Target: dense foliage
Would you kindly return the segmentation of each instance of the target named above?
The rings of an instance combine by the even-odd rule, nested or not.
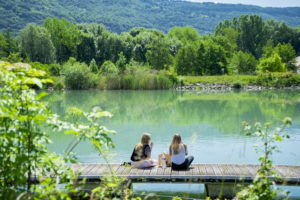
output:
[[[65,200],[80,196],[91,199],[102,199],[106,198],[110,199],[117,196],[121,199],[128,199],[133,193],[125,187],[123,183],[123,179],[115,176],[112,168],[109,175],[103,179],[100,186],[94,189],[91,194],[86,194],[79,190],[84,183],[76,181],[77,175],[70,168],[66,166],[66,162],[76,162],[76,158],[72,152],[81,141],[87,140],[100,154],[108,162],[106,153],[109,148],[115,147],[109,135],[116,133],[99,124],[99,119],[105,117],[111,117],[110,113],[106,111],[101,111],[100,107],[94,107],[91,113],[87,113],[75,108],[69,108],[69,112],[68,121],[61,121],[57,115],[51,113],[46,103],[40,100],[47,94],[43,93],[37,95],[31,87],[41,87],[50,80],[44,79],[45,72],[33,68],[29,65],[23,64],[11,64],[3,62],[0,66],[0,86],[0,137],[1,141],[0,146],[0,198],[9,200],[14,199],[60,199]],[[65,134],[73,134],[74,140],[67,144],[63,155],[57,155],[48,151],[46,145],[50,142],[48,130],[57,131],[65,130]],[[79,118],[84,119],[86,123],[78,123]],[[60,188],[56,185],[60,183],[64,183]],[[41,184],[34,184],[35,179]]]
[[[255,14],[263,16],[264,19],[272,18],[278,20],[284,21],[288,24],[295,27],[299,26],[300,16],[300,8],[264,8],[256,6],[213,3],[194,3],[187,1],[163,0],[103,0],[99,1],[93,0],[52,0],[48,1],[32,0],[27,1],[17,0],[12,0],[8,1],[0,0],[0,29],[10,28],[15,33],[22,29],[28,23],[35,23],[41,25],[47,16],[51,17],[64,18],[74,23],[91,23],[89,22],[101,23],[108,27],[109,30],[118,33],[128,31],[134,27],[155,28],[167,32],[174,26],[193,26],[202,34],[212,33],[216,25],[221,21],[245,14]]]
[[[300,29],[289,27],[284,23],[272,20],[263,21],[259,15],[242,15],[241,17],[219,23],[215,29],[215,33],[202,36],[193,27],[174,27],[166,34],[158,30],[138,27],[132,29],[128,32],[124,32],[120,35],[107,31],[103,24],[73,24],[65,19],[47,18],[41,27],[30,23],[21,31],[19,36],[15,39],[11,37],[11,33],[7,29],[0,37],[0,59],[15,62],[23,61],[33,63],[40,69],[45,71],[54,76],[61,76],[61,81],[56,82],[55,88],[62,88],[64,83],[67,88],[76,89],[98,88],[117,89],[159,89],[173,87],[177,82],[176,75],[191,75],[195,76],[248,74],[255,75],[265,72],[296,72],[295,57],[300,54]],[[73,62],[68,61],[72,57]]]

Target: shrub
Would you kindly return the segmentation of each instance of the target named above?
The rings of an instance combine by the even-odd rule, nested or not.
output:
[[[76,62],[70,61],[72,62],[68,62],[63,65],[62,74],[64,77],[66,87],[73,89],[86,89],[95,87],[97,84],[97,75],[93,74],[90,70],[90,68],[84,63]]]
[[[284,63],[282,63],[281,58],[276,52],[273,56],[266,58],[262,58],[259,63],[259,67],[260,71],[265,72],[267,71],[272,72],[282,72],[286,71],[286,67]]]
[[[107,74],[106,81],[106,89],[120,89],[121,87],[120,81],[121,79],[118,74],[109,74],[108,76]]]
[[[29,63],[33,68],[47,72],[49,71],[50,67],[48,64],[43,64],[39,62],[29,62]]]
[[[273,73],[267,72],[269,73],[260,73],[257,78],[256,83],[256,84],[264,86],[281,87],[285,87],[295,85],[300,85],[300,75],[291,72],[281,73]]]
[[[134,84],[134,76],[131,74],[126,74],[128,75],[124,75],[122,81],[122,89],[132,89]]]
[[[108,76],[108,75],[117,74],[119,73],[119,69],[117,68],[113,62],[109,61],[105,61],[102,65],[100,71],[101,75]]]
[[[60,90],[64,88],[65,88],[64,79],[63,77],[56,77],[58,78],[54,78],[54,82],[53,86],[55,90]]]
[[[241,89],[242,87],[242,83],[239,81],[237,81],[233,83],[233,88],[237,89]]]
[[[55,76],[59,76],[60,75],[61,67],[59,64],[51,64],[49,70],[49,71],[51,74],[51,75]]]
[[[94,73],[98,73],[98,67],[96,63],[95,59],[92,59],[89,66],[90,70]]]
[[[239,51],[234,54],[229,64],[230,73],[235,74],[254,74],[256,69],[257,63],[257,61],[254,56],[250,53],[245,53],[241,51]]]

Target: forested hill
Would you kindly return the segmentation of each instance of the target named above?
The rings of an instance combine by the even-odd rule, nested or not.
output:
[[[225,19],[231,19],[236,16],[237,17],[243,14],[256,14],[261,16],[265,19],[272,18],[276,20],[284,21],[288,24],[295,27],[300,25],[300,7],[288,8],[264,8],[256,6],[227,4],[201,3],[196,3],[183,1],[165,0],[42,0],[0,0],[0,29],[10,28],[12,32],[17,33],[20,29],[24,28],[27,23],[33,22],[41,25],[46,17],[52,17],[65,18],[70,21],[76,23],[81,23],[85,22],[89,23],[94,22],[104,24],[110,31],[118,33],[129,30],[133,27],[155,28],[167,32],[171,28],[175,26],[192,26],[198,30],[200,34],[210,33],[214,31],[214,27],[221,21]]]

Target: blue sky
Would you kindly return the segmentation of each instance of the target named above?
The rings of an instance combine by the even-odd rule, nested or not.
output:
[[[206,2],[225,3],[231,3],[236,4],[240,3],[243,4],[256,5],[264,7],[300,7],[300,0],[189,0],[187,1],[200,2]]]

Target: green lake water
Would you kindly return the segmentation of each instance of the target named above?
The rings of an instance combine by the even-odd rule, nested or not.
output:
[[[168,147],[175,132],[181,134],[183,142],[187,144],[189,154],[195,157],[194,163],[258,163],[258,155],[254,150],[253,146],[261,142],[257,137],[247,136],[242,132],[242,122],[247,121],[252,123],[272,121],[276,127],[284,117],[292,117],[293,125],[285,131],[292,137],[279,144],[281,152],[273,155],[274,164],[281,164],[300,165],[300,91],[282,90],[268,90],[253,92],[202,93],[193,92],[183,92],[170,90],[162,91],[105,91],[85,90],[83,91],[52,91],[46,99],[54,113],[64,116],[68,107],[77,107],[85,111],[91,111],[93,107],[97,106],[112,113],[114,117],[101,120],[107,128],[117,131],[116,135],[112,137],[116,147],[112,150],[116,155],[110,159],[112,163],[119,163],[123,161],[129,161],[134,145],[139,142],[142,133],[147,132],[151,134],[151,138],[154,143],[152,158],[157,159],[158,154],[168,151]],[[80,161],[84,163],[97,163],[104,162],[99,155],[87,141],[79,145],[75,151]],[[60,133],[52,133],[51,138],[53,142],[49,147],[50,151],[62,152],[73,136]]]

